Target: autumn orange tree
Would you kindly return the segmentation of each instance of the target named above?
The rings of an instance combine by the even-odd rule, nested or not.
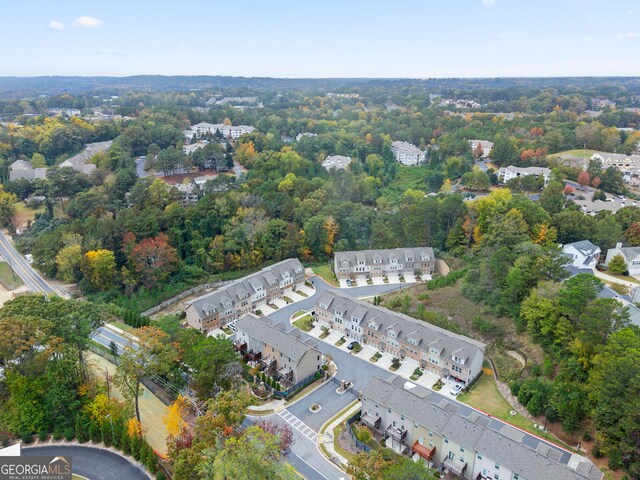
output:
[[[133,247],[130,252],[129,257],[133,270],[142,284],[149,289],[158,283],[163,281],[178,268],[179,262],[176,251],[169,243],[167,235],[161,233],[154,238],[147,238],[142,240]]]

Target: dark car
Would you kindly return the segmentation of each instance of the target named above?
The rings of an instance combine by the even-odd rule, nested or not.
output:
[[[349,350],[353,350],[353,349],[358,342],[354,341],[352,341],[352,342],[348,344],[347,349]]]

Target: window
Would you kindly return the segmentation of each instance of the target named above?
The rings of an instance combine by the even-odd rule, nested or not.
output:
[[[429,431],[429,436],[432,437],[433,436],[433,432]]]
[[[496,470],[499,470],[500,466],[501,465],[496,464],[495,467]]]
[[[498,474],[495,474],[494,476],[494,480],[499,480],[499,478],[500,478]]]
[[[449,440],[445,438],[444,441],[447,445],[449,442],[447,441]]]
[[[460,451],[463,452],[464,452],[464,448],[462,447],[460,447]]]
[[[482,455],[478,454],[477,457],[479,460],[482,460]]]
[[[405,419],[403,415],[401,415],[401,420],[404,421]]]
[[[519,478],[518,474],[515,474],[514,472],[513,476],[513,480],[519,480]]]
[[[418,424],[416,422],[414,425],[414,428],[418,428]],[[420,443],[422,443],[421,441]]]
[[[388,413],[391,413],[391,409],[389,407],[388,409]]]

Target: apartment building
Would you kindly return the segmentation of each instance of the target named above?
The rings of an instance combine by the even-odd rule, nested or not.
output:
[[[240,318],[236,324],[235,348],[242,353],[260,353],[261,360],[266,367],[282,381],[295,384],[314,374],[321,369],[322,361],[322,354],[317,347],[317,343],[311,339],[303,340],[298,330],[282,323],[274,324],[269,318],[260,318],[249,314]]]
[[[418,165],[425,162],[426,157],[424,151],[413,145],[403,141],[396,141],[391,144],[391,151],[395,158],[395,160],[403,165],[410,166]]]
[[[480,140],[476,139],[468,141],[471,147],[472,153],[477,151],[479,145],[481,146],[482,152],[481,158],[490,158],[490,153],[495,143],[485,140]]]
[[[538,176],[542,176],[544,180],[544,185],[548,184],[549,177],[551,173],[550,169],[542,167],[522,167],[508,166],[506,167],[501,167],[498,172],[499,179],[504,183],[514,178],[533,175]]]
[[[361,422],[373,430],[375,434],[386,438],[386,445],[399,452],[409,451],[433,467],[448,471],[464,479],[475,480],[601,480],[604,474],[589,460],[512,426],[496,418],[459,403],[453,403],[441,395],[419,386],[398,376],[385,379],[375,376],[362,391]]]
[[[295,290],[304,284],[305,280],[303,267],[298,259],[288,259],[263,269],[258,272],[234,281],[227,285],[211,293],[202,296],[194,300],[187,305],[186,312],[187,321],[190,326],[206,333],[217,328],[221,328],[247,314],[256,310],[277,298],[282,298],[288,291]]]
[[[435,270],[435,257],[432,247],[413,247],[406,248],[336,252],[334,256],[334,271],[338,279],[356,278],[367,279],[374,277],[398,277],[406,275],[414,275],[418,271],[425,275],[432,275]]]
[[[254,131],[254,127],[250,126],[242,125],[235,126],[222,124],[212,124],[204,122],[191,126],[191,132],[195,133],[198,137],[207,134],[207,133],[214,134],[218,131],[222,134],[223,137],[228,138],[236,139],[245,134],[248,134]]]
[[[348,296],[338,292],[325,292],[315,304],[314,318],[320,325],[337,331],[346,337],[359,343],[372,346],[382,352],[386,352],[400,359],[410,358],[419,363],[421,368],[441,376],[451,376],[466,384],[470,382],[480,373],[484,357],[485,344],[464,336],[452,333],[444,329],[399,313]]]

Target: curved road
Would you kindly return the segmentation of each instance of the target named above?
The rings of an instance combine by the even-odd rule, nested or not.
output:
[[[83,476],[90,480],[148,480],[152,478],[135,465],[126,459],[108,450],[86,446],[66,445],[48,445],[46,446],[22,447],[21,456],[63,456],[72,458],[72,473]]]

